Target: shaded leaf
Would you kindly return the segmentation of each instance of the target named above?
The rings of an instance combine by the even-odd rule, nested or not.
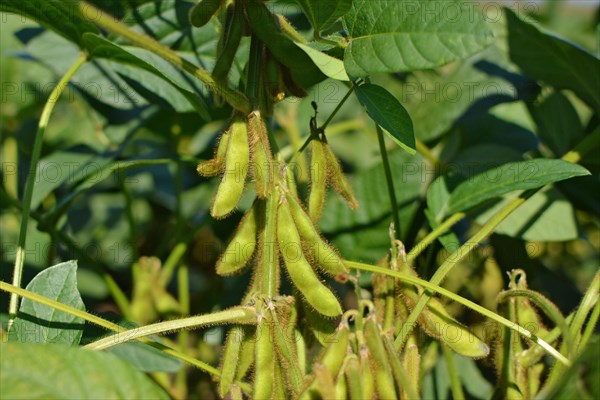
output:
[[[408,113],[398,100],[394,96],[381,86],[370,84],[364,84],[356,87],[356,94],[361,104],[365,107],[368,114],[378,125],[380,125],[397,144],[412,154],[416,153],[415,146],[415,140],[412,121]]]
[[[502,234],[531,241],[565,241],[577,239],[580,235],[574,209],[568,200],[557,190],[551,187],[536,193],[510,215],[495,229],[495,233]],[[494,215],[515,196],[506,195],[503,200],[479,215],[477,219],[478,223],[484,223]]]
[[[42,1],[34,0],[3,0],[0,4],[0,11],[18,14],[31,19],[56,32],[65,38],[79,45],[80,49],[84,47],[82,40],[83,34],[87,32],[97,32],[97,28],[81,16],[78,9],[78,2],[58,0],[46,0]]]
[[[520,69],[528,75],[560,89],[568,89],[572,90],[587,103],[590,107],[596,111],[600,110],[600,60],[596,57],[579,47],[560,38],[540,32],[537,28],[530,24],[521,20],[516,14],[509,9],[505,9],[508,25],[508,40],[510,51],[510,56],[514,63],[518,65]]]
[[[336,22],[341,17],[349,11],[352,5],[352,0],[337,0],[333,1],[313,0],[296,0],[310,21],[315,31],[319,32],[328,28]]]
[[[59,343],[73,345],[77,345],[81,339],[84,323],[83,319],[55,309],[46,305],[27,299],[22,299],[18,314],[9,333],[10,341],[45,343]],[[77,282],[76,277],[77,265],[76,261],[69,261],[47,268],[41,272],[27,285],[26,289],[43,296],[81,310],[86,310],[77,288]]]
[[[410,0],[358,0],[353,2],[353,6],[343,19],[350,39],[350,45],[345,49],[344,60],[349,76],[361,77],[380,72],[397,72],[433,68],[464,58],[484,48],[492,42],[494,36],[480,13],[475,11],[472,4],[468,5],[459,1],[440,2],[435,0],[415,2]]]
[[[1,350],[0,367],[2,371],[0,375],[0,393],[2,398],[19,399],[117,399],[168,399],[169,397],[160,387],[144,374],[112,354],[79,348],[44,344],[2,343]]]
[[[451,194],[447,214],[465,210],[487,201],[516,190],[523,190],[537,188],[553,182],[564,180],[576,176],[590,175],[586,169],[578,165],[563,160],[536,159],[527,161],[508,163],[475,176],[460,184]]]
[[[180,370],[183,364],[181,360],[179,360],[168,354],[160,350],[141,342],[127,342],[111,348],[107,351],[116,355],[141,371],[146,372],[176,372]]]

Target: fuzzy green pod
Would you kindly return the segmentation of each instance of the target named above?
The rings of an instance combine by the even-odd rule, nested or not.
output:
[[[353,210],[357,209],[359,205],[355,197],[352,189],[343,172],[339,161],[328,145],[323,146],[327,162],[328,178],[334,189],[341,197],[345,199],[349,207]]]
[[[255,328],[248,326],[243,326],[244,333],[240,348],[235,376],[235,381],[239,381],[243,380],[253,364],[255,360]]]
[[[198,164],[197,169],[198,174],[205,177],[212,177],[218,175],[223,172],[225,163],[225,157],[227,150],[228,143],[230,136],[230,131],[228,130],[223,133],[219,139],[216,149],[214,157],[210,160],[205,161]]]
[[[396,398],[395,384],[387,357],[383,341],[380,330],[374,317],[370,317],[366,319],[363,328],[365,341],[371,356],[371,365],[373,372],[376,385],[376,390],[378,394],[379,398],[388,399],[392,399]]]
[[[251,173],[257,195],[261,199],[268,197],[271,192],[272,184],[274,173],[270,146],[265,123],[259,111],[254,111],[248,115],[248,131],[250,140],[251,158]]]
[[[306,259],[302,251],[300,236],[296,227],[296,224],[290,212],[290,208],[287,203],[279,205],[277,225],[277,235],[281,253],[285,263],[289,276],[294,284],[302,294],[306,300],[315,310],[324,315],[330,317],[335,317],[341,314],[342,310],[339,301],[335,296],[319,279]]]
[[[321,216],[326,197],[327,181],[327,161],[324,148],[325,144],[319,140],[312,140],[310,145],[311,153],[310,176],[310,191],[308,205],[309,215],[313,223],[317,223]]]
[[[280,266],[278,245],[277,238],[277,216],[279,205],[279,201],[277,196],[272,195],[264,200],[258,200],[259,213],[259,239],[258,244],[259,248],[258,252],[259,256],[255,270],[254,280],[257,286],[258,292],[272,296],[276,294],[279,283],[279,272]]]
[[[295,222],[298,232],[302,238],[302,244],[308,256],[312,261],[320,266],[324,272],[333,275],[346,274],[348,269],[340,257],[331,246],[330,247],[319,234],[312,220],[306,213],[295,197],[288,194],[287,199],[289,204],[289,208]]]
[[[364,398],[362,396],[363,392],[360,371],[360,364],[359,360],[357,356],[351,353],[345,363],[344,374],[346,379],[348,395],[348,398],[352,400],[360,400]]]
[[[212,17],[218,10],[225,1],[226,0],[201,0],[195,5],[191,8],[189,15],[189,20],[192,25],[196,27],[201,27],[205,25],[209,22]]]
[[[346,323],[342,322],[338,327],[333,337],[329,341],[328,346],[324,348],[321,356],[319,357],[318,362],[325,366],[332,374],[337,375],[342,366],[345,357],[348,351],[350,333],[350,329]]]
[[[256,248],[258,231],[257,224],[256,206],[253,206],[242,219],[232,239],[221,257],[216,264],[216,273],[222,276],[229,276],[241,272],[249,262],[253,255]]]
[[[315,375],[315,380],[317,384],[318,391],[323,399],[336,399],[336,392],[333,377],[330,371],[322,364],[316,363],[313,368],[313,372]]]
[[[255,366],[254,387],[253,398],[259,400],[271,399],[275,382],[275,372],[274,368],[275,364],[275,354],[273,346],[273,340],[270,320],[268,317],[264,317],[257,327],[255,349]]]
[[[245,122],[242,118],[235,117],[231,125],[231,136],[228,142],[227,151],[225,158],[225,170],[224,175],[218,189],[211,208],[211,215],[215,218],[224,218],[235,209],[242,195],[244,187],[249,164],[249,147],[248,134]]]
[[[238,366],[242,340],[243,340],[244,330],[242,326],[236,325],[230,329],[225,345],[221,365],[221,374],[219,380],[219,393],[222,398],[231,390],[231,386],[235,379],[236,371]]]
[[[361,397],[363,399],[373,399],[375,392],[375,381],[371,366],[372,361],[370,359],[370,355],[367,349],[362,348],[359,352],[360,370],[360,374],[361,386],[362,390]]]

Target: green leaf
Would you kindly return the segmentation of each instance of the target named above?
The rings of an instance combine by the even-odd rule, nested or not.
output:
[[[170,398],[161,388],[143,373],[134,368],[114,355],[104,352],[98,352],[76,347],[69,347],[60,345],[9,343],[0,344],[1,355],[0,360],[0,394],[2,398],[19,399],[159,399]]]
[[[510,215],[495,229],[496,233],[531,241],[542,241],[551,242],[573,240],[579,238],[579,231],[574,209],[571,204],[557,189],[551,187],[536,193]],[[477,222],[482,224],[487,221],[512,199],[515,195],[503,195],[503,200],[495,204],[477,217]]]
[[[505,9],[508,23],[508,40],[510,51],[510,56],[514,63],[518,65],[521,70],[531,77],[538,79],[556,88],[572,90],[594,110],[600,111],[600,60],[596,57],[579,47],[560,38],[542,33],[534,26],[522,20],[509,9]]]
[[[303,50],[311,59],[318,68],[328,77],[341,81],[348,81],[350,80],[347,74],[346,74],[343,61],[340,60],[318,50],[311,48],[313,47],[296,42],[295,44]]]
[[[160,95],[167,100],[177,111],[182,112],[189,111],[183,106],[178,106],[179,103],[173,95],[164,90],[164,81],[173,86],[179,93],[185,97],[200,114],[203,119],[207,121],[211,120],[207,107],[202,98],[183,86],[177,79],[176,75],[172,73],[168,77],[163,71],[173,70],[165,68],[168,63],[157,56],[145,50],[132,48],[130,51],[123,47],[92,33],[87,33],[83,35],[83,40],[92,58],[101,58],[138,68],[149,72],[157,77],[161,78],[161,82],[153,86],[154,92]],[[134,53],[144,53],[146,57],[152,60],[155,65],[160,63],[161,69],[156,68],[153,64],[143,59]],[[142,85],[149,82],[139,77],[139,70],[131,76],[137,78]],[[178,78],[181,79],[180,73]]]
[[[350,76],[361,77],[380,72],[395,72],[434,68],[466,57],[484,48],[492,42],[494,36],[479,11],[459,1],[450,1],[442,2],[434,0],[417,2],[410,0],[358,0],[353,2],[353,6],[343,19],[350,39],[350,45],[345,49],[344,59],[346,70]]]
[[[0,12],[8,12],[17,14],[29,18],[54,31],[69,40],[79,45],[80,49],[84,47],[82,40],[83,34],[87,32],[97,32],[97,28],[94,25],[83,19],[78,10],[78,2],[58,0],[3,0],[0,4]]]
[[[17,317],[9,333],[10,341],[45,343],[59,343],[73,345],[77,345],[81,339],[84,323],[83,319],[28,299],[23,299],[21,303]],[[76,275],[77,265],[76,261],[68,261],[48,268],[37,274],[25,289],[81,310],[86,310],[77,288]]]
[[[460,184],[451,194],[447,214],[463,211],[512,191],[538,188],[550,183],[568,179],[572,177],[590,174],[586,169],[578,165],[562,160],[539,159],[508,163],[475,176]]]
[[[361,104],[365,107],[368,114],[378,125],[382,127],[395,142],[410,153],[415,155],[415,140],[412,121],[408,113],[398,100],[394,96],[381,86],[370,84],[364,84],[356,87],[356,94]]]
[[[352,0],[330,0],[326,1],[320,0],[296,0],[310,21],[315,31],[319,32],[328,28],[351,9],[352,4]]]

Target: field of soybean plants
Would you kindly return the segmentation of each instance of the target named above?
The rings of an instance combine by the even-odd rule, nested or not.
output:
[[[0,1],[0,175],[1,266],[0,271],[0,399],[355,399],[600,399],[600,5],[595,1],[321,0],[4,0]]]

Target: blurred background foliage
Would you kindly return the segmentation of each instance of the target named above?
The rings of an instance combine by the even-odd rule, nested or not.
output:
[[[33,219],[30,223],[23,287],[42,268],[70,259],[79,259],[78,284],[87,308],[99,312],[118,312],[98,271],[107,270],[129,296],[132,290],[131,265],[141,256],[155,256],[164,262],[179,243],[185,246],[184,262],[189,266],[192,313],[208,312],[238,304],[247,285],[249,274],[224,279],[216,276],[213,265],[252,199],[246,197],[239,212],[226,220],[214,221],[208,211],[217,180],[198,177],[195,163],[211,157],[216,139],[227,122],[231,109],[219,106],[202,86],[179,75],[178,83],[199,95],[200,113],[181,94],[150,73],[104,60],[95,60],[82,67],[56,107],[46,131],[33,201]],[[597,123],[597,114],[569,91],[555,91],[521,74],[508,55],[506,22],[498,5],[487,14],[497,37],[494,45],[467,60],[435,70],[372,77],[374,82],[387,88],[405,105],[413,119],[417,136],[433,153],[412,156],[388,142],[400,209],[401,237],[409,250],[424,234],[427,188],[437,176],[450,170],[468,176],[498,165],[536,155],[560,157]],[[598,266],[600,246],[600,159],[597,152],[583,163],[594,175],[563,182],[540,193],[501,226],[488,242],[452,272],[443,285],[494,310],[496,294],[507,285],[506,271],[520,267],[527,272],[530,287],[550,297],[566,314],[576,306]],[[10,281],[20,222],[19,205],[41,108],[57,80],[78,57],[78,48],[65,39],[20,16],[0,13],[2,186],[0,222],[2,236],[0,280]],[[329,195],[320,227],[345,258],[374,263],[389,249],[390,206],[374,127],[353,96],[343,107],[327,129],[328,140],[350,177],[361,208],[352,213],[337,197]],[[94,3],[211,71],[214,62],[219,26],[215,19],[201,29],[191,29],[186,18],[191,1],[98,1]],[[320,124],[333,111],[348,89],[337,81],[327,80],[312,88],[305,99],[289,98],[277,105],[271,126],[285,155],[291,155],[309,132],[310,102],[317,101]],[[552,0],[523,9],[544,28],[598,55],[598,10],[593,2],[567,2]],[[493,375],[491,365],[480,363],[483,377],[472,360],[461,359],[459,364],[468,395],[478,398],[489,397]],[[196,334],[193,340],[199,358],[215,364],[224,331],[215,329]],[[449,387],[444,361],[439,359],[426,377],[424,391],[444,399]],[[416,260],[419,274],[428,278],[448,253],[437,243]],[[463,240],[477,221],[485,220],[493,208],[480,210],[453,230]],[[308,27],[308,22],[291,3],[277,2],[297,27]],[[485,327],[485,321],[455,306],[463,321]],[[299,161],[301,188],[306,190],[306,158]],[[230,80],[235,83],[243,70],[243,57],[239,57]],[[200,379],[195,390],[199,397],[209,389],[208,377]],[[179,73],[166,63],[156,60],[173,77]],[[352,293],[345,293],[346,308],[353,306]],[[361,281],[368,288],[371,279],[363,274]],[[128,11],[133,2],[139,6],[135,12]],[[348,289],[337,284],[340,295]],[[2,292],[2,304],[7,304],[7,296]],[[176,294],[175,281],[169,289]]]

